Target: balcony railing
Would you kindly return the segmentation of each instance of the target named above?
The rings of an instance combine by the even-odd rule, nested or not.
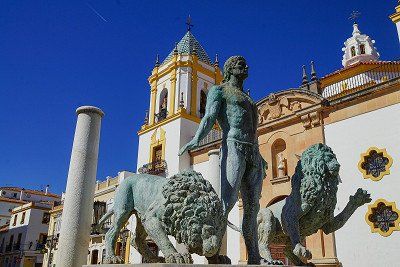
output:
[[[57,246],[59,237],[58,235],[53,235],[55,236],[48,236],[46,240],[46,247],[49,248],[53,249],[54,248]]]
[[[45,249],[45,244],[39,243],[37,243],[36,246],[36,250],[41,250]]]
[[[165,172],[167,168],[167,164],[165,160],[157,160],[159,161],[154,161],[144,165],[143,166],[139,168],[138,172],[141,173],[157,175]]]
[[[208,133],[206,137],[205,137],[199,142],[199,146],[203,146],[216,141],[222,139],[222,132],[214,129]]]
[[[400,66],[397,64],[385,64],[348,78],[344,79],[326,87],[323,89],[322,96],[326,98],[331,98],[342,93],[346,92],[350,92],[359,91],[378,84],[400,77]]]
[[[15,243],[13,246],[13,250],[20,250],[20,248],[21,244],[19,243]]]
[[[6,245],[5,252],[10,252],[12,248],[12,245]]]
[[[167,113],[167,109],[161,109],[160,112],[155,114],[156,119],[158,119],[155,121],[159,122],[163,120],[167,117],[168,111]]]

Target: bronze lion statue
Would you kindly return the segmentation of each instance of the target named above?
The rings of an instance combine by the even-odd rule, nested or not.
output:
[[[301,242],[305,237],[314,234],[321,228],[327,235],[341,228],[351,216],[357,208],[367,203],[371,202],[370,194],[366,191],[359,188],[355,194],[349,198],[349,202],[341,213],[334,217],[334,211],[337,201],[337,195],[338,185],[340,181],[339,174],[340,165],[337,160],[331,148],[323,144],[316,144],[311,146],[302,153],[301,158],[298,162],[293,176],[291,182],[292,189],[291,193],[287,198],[268,207],[260,210],[258,214],[258,226],[259,248],[261,256],[270,263],[275,264],[282,264],[280,261],[273,260],[268,246],[270,244],[286,244],[285,253],[286,257],[293,263],[297,265],[306,265],[308,260],[312,258],[311,252],[304,247]]]
[[[210,263],[230,263],[229,257],[218,255],[226,225],[226,221],[223,216],[222,205],[216,193],[209,182],[203,178],[201,174],[193,171],[186,171],[168,178],[145,174],[135,174],[122,181],[116,192],[113,208],[102,217],[98,225],[103,224],[113,213],[114,215],[111,228],[107,231],[105,239],[106,253],[105,263],[123,263],[122,259],[114,254],[115,245],[120,231],[132,214],[136,215],[137,221],[135,233],[132,243],[143,257],[145,262],[188,263],[193,263],[191,253],[206,256]],[[148,235],[162,252],[164,257],[155,256],[145,242]],[[175,237],[176,241],[186,245],[188,253],[179,253],[169,239],[169,235]]]

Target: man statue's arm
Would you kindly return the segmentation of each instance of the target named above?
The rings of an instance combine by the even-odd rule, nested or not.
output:
[[[214,85],[210,90],[207,96],[207,100],[205,114],[201,121],[198,129],[193,139],[180,149],[179,155],[182,155],[186,150],[190,150],[195,148],[199,146],[199,142],[208,134],[214,125],[216,121],[219,111],[221,103],[221,88]]]

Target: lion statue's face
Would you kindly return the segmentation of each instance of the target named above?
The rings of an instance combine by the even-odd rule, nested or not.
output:
[[[301,162],[302,170],[307,174],[311,176],[317,174],[326,178],[333,177],[338,177],[339,172],[340,168],[340,165],[337,160],[336,156],[331,149],[331,148],[326,145],[322,144],[316,144],[311,146],[306,150],[303,153],[301,157]]]
[[[202,251],[204,256],[209,257],[214,255],[217,253],[221,243],[221,238],[218,237],[215,232],[215,228],[211,226],[207,225],[204,225],[202,231],[202,241],[203,239],[202,246]]]
[[[329,152],[325,152],[323,156],[327,171],[328,171],[330,175],[334,176],[338,176],[339,175],[340,165],[338,162],[336,157],[335,154]]]
[[[195,253],[199,255],[203,255],[207,257],[211,257],[217,253],[221,244],[222,239],[221,235],[218,235],[215,227],[207,224],[201,225],[203,226],[197,225],[192,228],[196,228],[201,231],[190,231],[190,235],[188,239],[185,243],[187,246],[190,253]]]

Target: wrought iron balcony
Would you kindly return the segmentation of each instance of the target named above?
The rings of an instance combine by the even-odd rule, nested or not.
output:
[[[165,160],[157,160],[159,161],[154,161],[144,165],[140,168],[139,168],[138,172],[141,173],[156,175],[161,174],[165,172],[167,168],[167,164]]]
[[[165,119],[166,118],[168,113],[166,107],[165,109],[161,109],[159,113],[155,114],[156,120],[157,118],[157,122],[159,122]]]
[[[213,129],[199,142],[199,146],[204,146],[214,142],[218,141],[222,139],[222,132],[217,130]]]
[[[20,250],[20,248],[21,244],[19,243],[15,243],[13,246],[13,250]]]
[[[46,240],[46,247],[49,248],[53,249],[57,246],[58,242],[58,240],[59,236],[57,235],[53,235],[55,236],[48,236]]]
[[[36,246],[36,250],[41,250],[45,249],[45,244],[39,243],[37,243]]]

